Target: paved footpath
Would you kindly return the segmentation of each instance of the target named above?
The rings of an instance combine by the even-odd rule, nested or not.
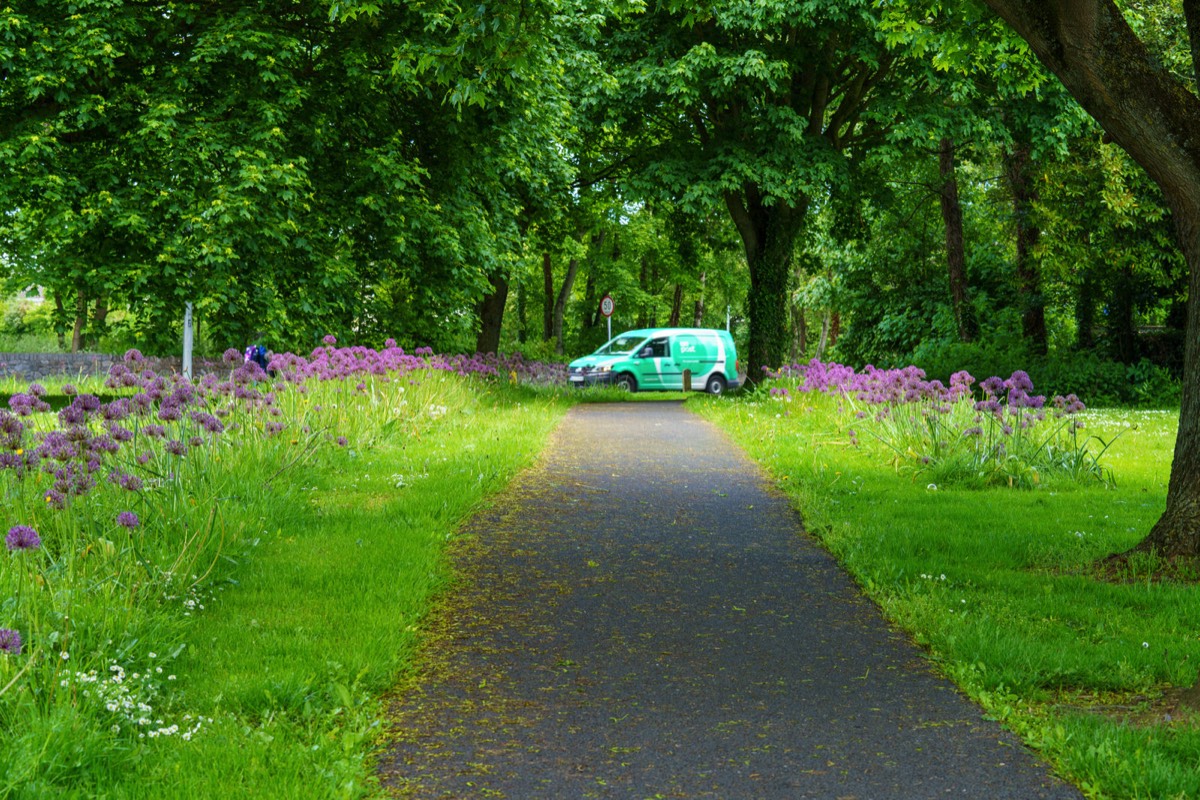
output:
[[[1047,767],[930,669],[919,650],[889,626],[826,552],[802,531],[801,519],[724,434],[675,403],[628,403],[575,407],[555,434],[541,464],[523,474],[501,500],[471,521],[455,558],[465,577],[433,621],[422,672],[394,701],[392,742],[381,761],[381,778],[396,794],[422,798],[815,798],[873,800],[892,798],[1082,798],[1076,789],[1053,778]]]

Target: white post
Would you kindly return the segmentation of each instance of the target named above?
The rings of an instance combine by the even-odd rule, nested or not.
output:
[[[730,310],[731,306],[727,305],[726,326],[726,330],[729,331],[731,322]]]
[[[611,316],[606,317],[607,325],[608,339],[610,342],[612,338],[611,333]]]
[[[192,375],[193,324],[193,305],[190,301],[186,303],[183,330],[183,344],[182,371],[185,378],[191,381]]]

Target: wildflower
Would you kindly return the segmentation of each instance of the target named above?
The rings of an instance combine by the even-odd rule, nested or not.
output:
[[[122,511],[117,515],[116,520],[117,524],[128,529],[132,529],[136,528],[140,525],[140,521],[136,513],[129,511]]]
[[[167,452],[177,456],[182,456],[186,454],[187,450],[187,446],[182,441],[172,439],[166,442],[164,448]]]
[[[64,395],[69,396],[73,396],[78,394],[78,390],[76,386],[68,383],[63,385],[61,390]]]
[[[7,549],[11,551],[24,550],[35,550],[41,546],[41,540],[39,535],[32,527],[25,525],[16,525],[9,529],[5,539]]]
[[[139,350],[135,349],[128,349],[123,356],[123,360],[127,363],[139,364],[145,361],[145,358]]]
[[[227,364],[236,364],[243,361],[243,355],[233,348],[228,348],[222,355],[222,361]]]
[[[343,436],[339,436],[336,441],[338,446],[342,447],[346,447],[348,443],[347,437]]]
[[[331,334],[327,334],[322,340],[325,345],[331,346],[336,345],[337,341],[336,337]]]
[[[0,628],[0,652],[12,655],[20,655],[22,650],[22,641],[19,632],[12,629]]]

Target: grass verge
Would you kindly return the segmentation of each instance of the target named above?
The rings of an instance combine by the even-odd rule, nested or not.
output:
[[[438,371],[417,372],[392,389],[335,381],[313,384],[310,391],[280,393],[280,416],[242,416],[238,437],[191,448],[186,459],[170,461],[167,476],[126,494],[106,483],[58,511],[41,501],[38,474],[4,484],[11,522],[30,522],[44,535],[41,548],[0,554],[0,624],[13,625],[25,636],[23,651],[0,656],[0,797],[360,797],[375,793],[372,759],[380,731],[381,697],[409,665],[431,599],[448,577],[442,551],[460,522],[537,455],[567,405],[557,393]],[[141,525],[128,531],[105,520],[136,501]],[[252,427],[269,428],[274,419],[291,421],[264,440],[242,434]],[[349,434],[347,447],[332,446],[338,433]]]
[[[1161,564],[1134,559],[1120,575],[1104,575],[1095,562],[1136,544],[1163,510],[1176,421],[1172,412],[1094,411],[1081,415],[1088,429],[1107,441],[1120,434],[1104,456],[1116,486],[1048,480],[1035,489],[943,487],[895,469],[886,451],[866,440],[860,446],[847,431],[854,423],[830,396],[813,393],[785,399],[759,393],[730,402],[692,401],[688,406],[721,426],[769,472],[802,512],[809,531],[825,543],[883,610],[928,650],[932,659],[994,717],[1020,734],[1092,798],[1180,798],[1200,796],[1200,718],[1184,699],[1183,690],[1195,684],[1200,663],[1200,595],[1194,582],[1160,580]]]

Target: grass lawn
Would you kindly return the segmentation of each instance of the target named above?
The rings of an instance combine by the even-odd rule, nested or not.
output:
[[[1200,796],[1200,716],[1180,703],[1180,690],[1195,684],[1200,660],[1200,593],[1194,583],[1156,580],[1159,565],[1150,558],[1136,559],[1113,581],[1095,567],[1097,560],[1134,545],[1163,511],[1177,412],[1110,410],[1084,413],[1085,431],[1108,440],[1120,433],[1102,460],[1115,476],[1115,486],[1047,479],[1033,489],[969,488],[933,484],[913,469],[897,469],[888,449],[870,437],[870,422],[852,418],[831,396],[815,393],[771,398],[766,392],[729,401],[694,400],[689,406],[721,426],[769,471],[803,514],[807,528],[837,556],[884,612],[927,648],[932,659],[992,715],[1023,736],[1091,797],[1179,798]]]

